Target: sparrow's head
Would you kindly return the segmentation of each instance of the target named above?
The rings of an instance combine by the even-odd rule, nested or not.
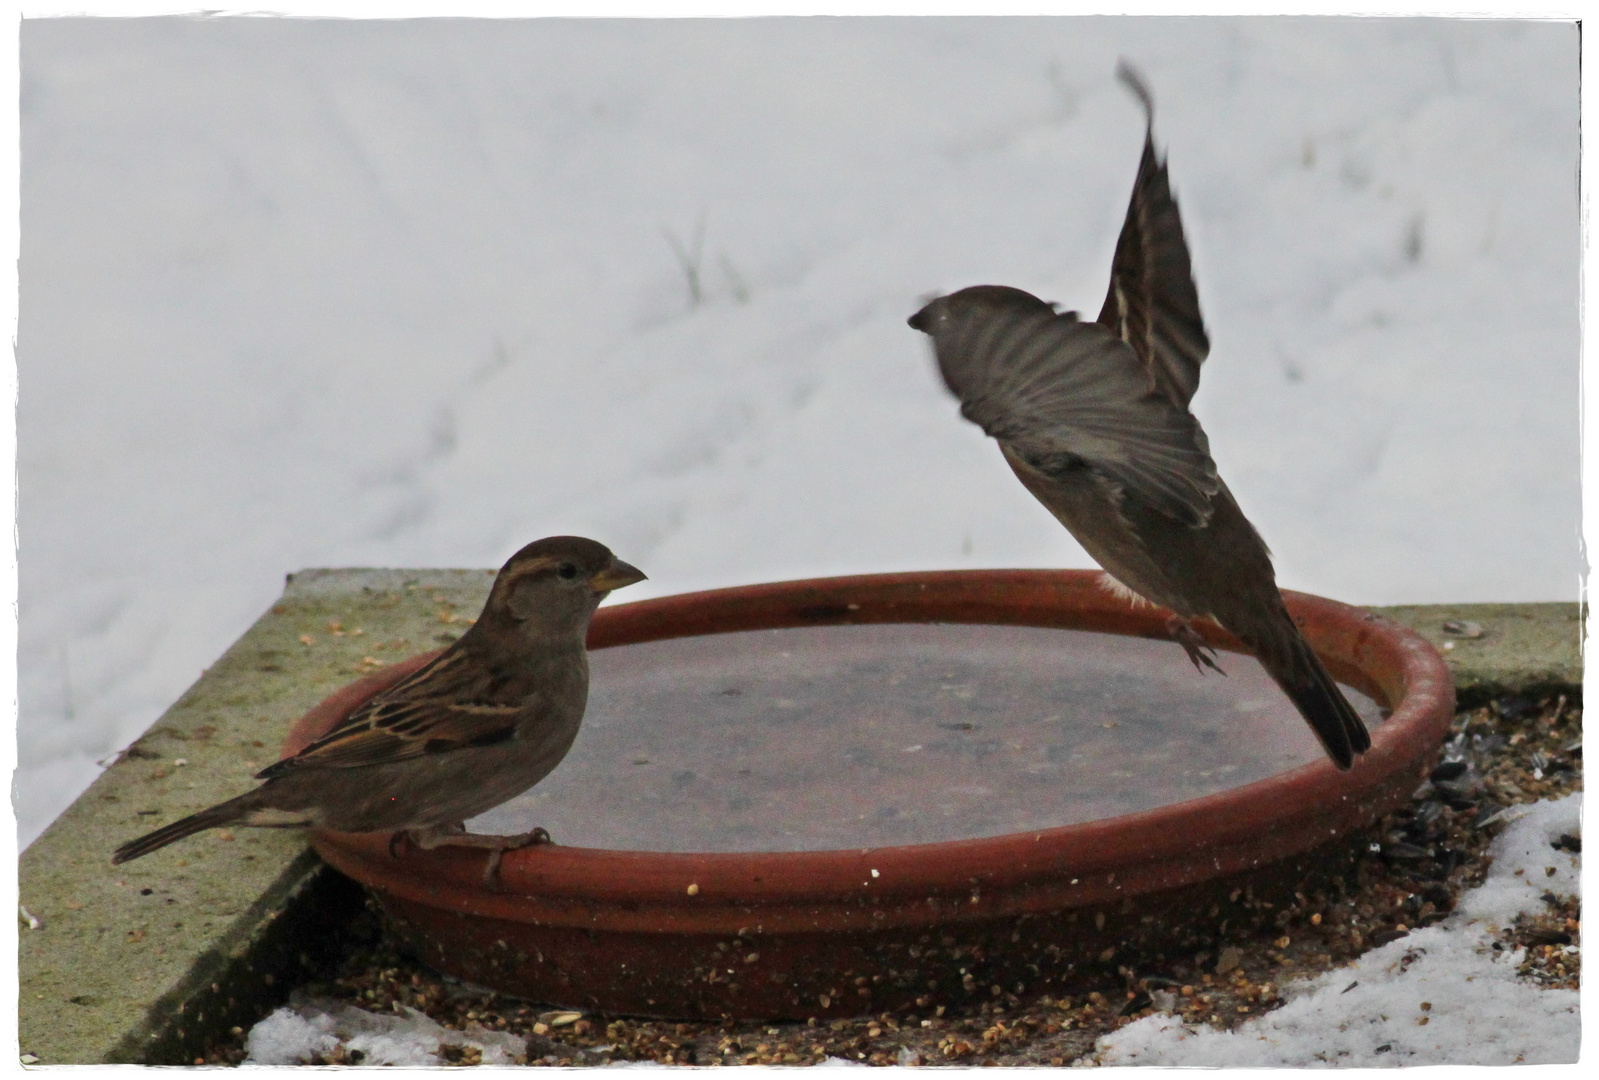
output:
[[[1006,286],[980,285],[969,287],[931,301],[908,319],[908,325],[938,339],[941,335],[967,327],[975,319],[984,319],[1000,312],[1042,311],[1053,313],[1053,307],[1028,292]]]
[[[616,558],[605,545],[582,537],[560,536],[537,540],[521,549],[504,564],[495,581],[480,622],[512,627],[529,636],[545,637],[584,632],[595,608],[609,592],[646,579],[644,574],[631,565]]]
[[[1006,330],[1024,323],[1047,323],[1057,319],[1076,319],[1075,313],[1057,314],[1053,306],[1022,290],[1004,286],[984,285],[969,287],[931,301],[907,321],[911,327],[930,335],[939,372],[947,388],[963,403],[963,414],[993,434],[986,422],[970,411],[974,405],[973,398],[989,380],[989,370],[996,358],[995,344],[1014,337]]]

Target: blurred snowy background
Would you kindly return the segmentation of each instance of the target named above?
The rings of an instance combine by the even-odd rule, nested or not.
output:
[[[1360,603],[1575,599],[1578,588],[1578,35],[1571,25],[1439,20],[913,20],[385,22],[189,19],[24,21],[21,32],[19,833],[25,845],[273,601],[287,572],[310,566],[495,566],[525,541],[560,531],[594,535],[652,576],[626,598],[809,575],[947,567],[1092,565],[939,388],[924,338],[903,324],[927,294],[982,282],[1010,284],[1097,314],[1143,134],[1139,109],[1111,76],[1118,55],[1140,64],[1157,92],[1157,140],[1169,153],[1214,349],[1195,403],[1227,482],[1275,551],[1281,584]]]

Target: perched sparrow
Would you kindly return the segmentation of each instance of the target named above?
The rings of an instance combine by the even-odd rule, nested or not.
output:
[[[406,839],[424,848],[451,845],[487,848],[493,853],[484,877],[494,876],[501,852],[549,839],[542,829],[513,837],[466,834],[463,822],[525,791],[552,771],[572,746],[585,711],[589,672],[584,639],[594,610],[609,592],[645,579],[645,575],[591,539],[560,536],[532,542],[510,558],[498,574],[479,620],[439,657],[357,709],[336,727],[298,753],[257,773],[263,786],[120,846],[112,862],[127,862],[202,830],[226,825],[313,826],[352,832],[396,831],[395,843]]]
[[[908,321],[931,336],[943,380],[961,403],[962,414],[997,440],[1014,473],[1118,583],[1137,596],[1174,611],[1167,628],[1195,664],[1220,669],[1189,619],[1209,615],[1243,642],[1293,701],[1335,763],[1344,770],[1371,744],[1365,726],[1292,622],[1276,586],[1268,550],[1217,473],[1205,434],[1188,407],[1210,346],[1201,318],[1184,235],[1164,163],[1157,160],[1152,143],[1152,98],[1139,77],[1123,63],[1117,74],[1137,95],[1146,113],[1146,138],[1127,216],[1115,251],[1109,292],[1096,322],[1088,323],[1023,291],[1001,286],[975,286],[932,301]]]

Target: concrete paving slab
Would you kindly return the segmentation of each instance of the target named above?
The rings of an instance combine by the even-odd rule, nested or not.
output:
[[[1415,605],[1371,608],[1415,630],[1440,649],[1454,677],[1458,708],[1474,707],[1497,695],[1507,694],[1567,693],[1580,701],[1583,670],[1581,646],[1583,633],[1582,606],[1575,603],[1527,603],[1515,604]]]
[[[291,576],[281,600],[247,632],[20,857],[20,903],[40,926],[19,932],[19,1033],[21,1049],[47,1064],[117,1061],[174,1064],[192,1063],[209,1033],[252,1020],[293,981],[326,959],[305,953],[305,923],[336,925],[360,902],[360,894],[320,865],[299,831],[247,829],[204,833],[120,867],[109,858],[117,844],[253,787],[252,774],[276,759],[289,725],[318,701],[364,673],[454,639],[481,608],[494,573],[482,571],[311,570]]]

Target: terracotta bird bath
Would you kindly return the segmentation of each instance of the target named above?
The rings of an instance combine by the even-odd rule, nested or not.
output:
[[[1347,774],[1333,768],[1288,700],[1223,630],[1202,625],[1229,677],[1200,677],[1165,636],[1163,612],[1114,597],[1098,572],[1014,570],[877,575],[768,584],[661,598],[600,609],[591,629],[592,686],[588,715],[574,751],[543,784],[470,826],[484,833],[547,827],[557,843],[506,854],[496,890],[483,885],[484,852],[450,848],[390,854],[388,835],[312,833],[324,860],[368,887],[428,964],[508,994],[560,1005],[666,1017],[823,1017],[895,1010],[1090,982],[1141,956],[1196,949],[1210,904],[1271,894],[1348,849],[1338,841],[1405,801],[1430,766],[1453,715],[1453,689],[1442,658],[1419,636],[1379,616],[1311,595],[1287,593],[1289,611],[1373,728],[1373,746]],[[292,753],[365,699],[426,661],[421,655],[344,688],[298,722],[285,749]]]

